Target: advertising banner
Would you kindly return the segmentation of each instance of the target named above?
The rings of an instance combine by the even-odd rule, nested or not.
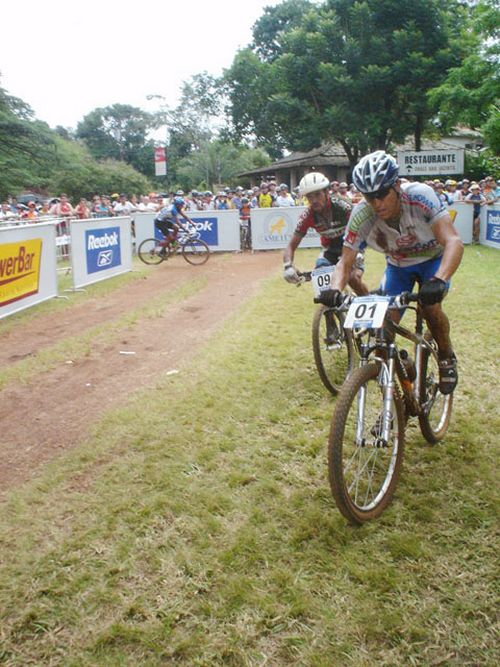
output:
[[[31,306],[42,301],[57,296],[56,248],[55,243],[56,234],[55,225],[50,223],[36,223],[38,224],[22,225],[0,229],[0,318]]]
[[[157,147],[154,149],[155,171],[155,176],[167,176],[167,168],[166,151],[165,147]]]
[[[209,211],[202,212],[188,212],[188,216],[192,219],[200,238],[206,242],[213,251],[234,251],[240,248],[239,225],[239,216],[237,210]],[[155,229],[154,223],[155,213],[135,213],[134,217],[135,225],[135,251],[145,239],[154,237],[159,239],[163,238],[161,232]]]
[[[484,206],[481,208],[480,227],[480,243],[492,247],[499,249],[500,247],[500,207],[497,203],[489,206]]]
[[[456,175],[464,173],[464,149],[457,149],[410,151],[397,151],[397,160],[400,166],[399,172],[401,176],[430,175],[428,176],[449,175]]]
[[[300,216],[306,208],[300,207],[256,209],[251,209],[251,227],[252,249],[278,249],[285,248],[292,236]],[[320,247],[320,238],[316,231],[310,230],[301,242],[301,247]]]
[[[80,220],[72,220],[70,225],[71,245],[72,250],[71,254],[73,281],[74,289],[132,270],[132,248],[131,219],[127,216],[123,217]]]

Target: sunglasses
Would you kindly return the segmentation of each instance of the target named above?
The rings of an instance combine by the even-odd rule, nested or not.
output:
[[[389,187],[383,188],[381,189],[376,192],[370,193],[363,193],[363,195],[367,201],[381,200],[385,198],[393,188],[392,186],[387,186]]]

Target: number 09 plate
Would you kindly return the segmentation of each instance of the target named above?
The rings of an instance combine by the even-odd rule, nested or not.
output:
[[[390,297],[375,295],[361,297],[356,297],[352,302],[349,308],[343,328],[359,328],[377,329],[382,327],[384,320],[390,301]]]

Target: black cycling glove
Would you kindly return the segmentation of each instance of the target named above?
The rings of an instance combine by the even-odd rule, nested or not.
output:
[[[330,290],[325,290],[320,293],[320,296],[314,299],[315,303],[320,303],[328,307],[338,307],[342,305],[344,298],[343,294],[340,290],[332,289],[328,289]]]
[[[419,291],[419,302],[423,305],[433,305],[441,302],[446,294],[447,292],[447,287],[446,282],[438,278],[434,277],[423,283]]]

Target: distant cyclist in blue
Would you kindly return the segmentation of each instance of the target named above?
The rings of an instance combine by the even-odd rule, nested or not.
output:
[[[172,243],[177,239],[178,232],[180,228],[189,233],[189,227],[183,224],[178,220],[181,215],[194,229],[195,226],[192,220],[185,214],[184,210],[186,203],[183,197],[179,194],[173,198],[173,202],[162,208],[158,213],[154,221],[155,226],[163,235],[165,239],[161,244],[165,246]]]

